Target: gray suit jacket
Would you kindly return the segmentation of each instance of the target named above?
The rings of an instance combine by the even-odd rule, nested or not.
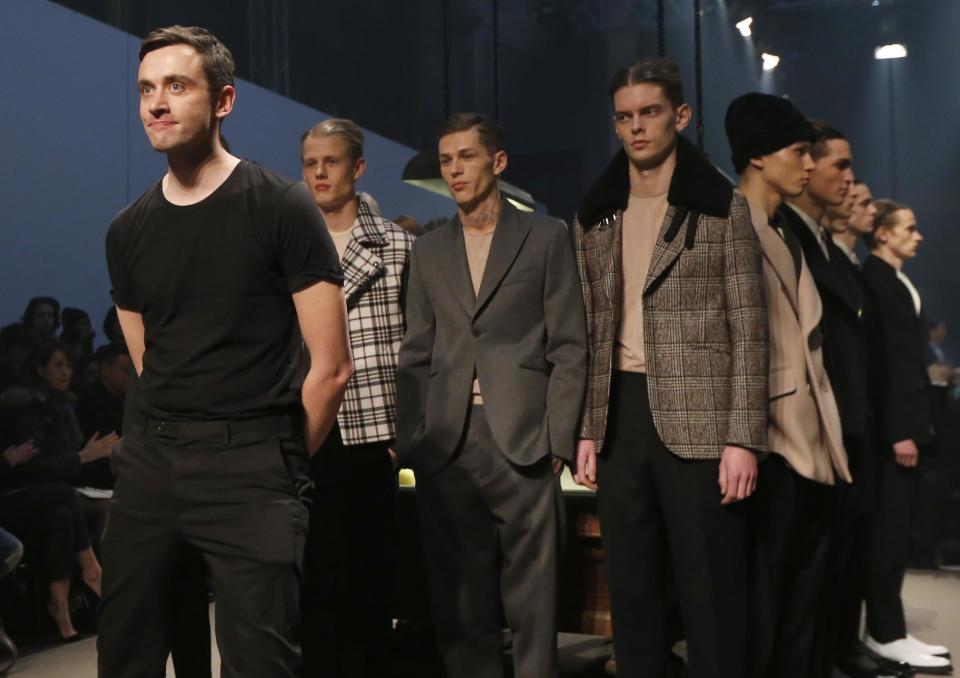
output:
[[[573,460],[586,376],[586,343],[584,314],[573,253],[564,222],[541,215],[520,212],[506,201],[496,229],[478,295],[474,295],[459,218],[417,239],[412,252],[407,300],[407,330],[400,349],[398,373],[398,450],[403,464],[432,471],[443,465],[456,450],[465,426],[475,371],[484,395],[484,407],[494,439],[504,455],[516,465],[531,465],[549,454]]]

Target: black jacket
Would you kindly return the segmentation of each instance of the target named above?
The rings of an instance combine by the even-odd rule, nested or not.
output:
[[[870,415],[870,395],[865,312],[866,308],[865,295],[859,273],[847,256],[828,238],[827,242],[829,261],[824,255],[818,242],[808,227],[792,208],[784,204],[779,209],[783,222],[790,228],[799,241],[821,297],[823,309],[821,324],[825,367],[834,391],[840,413],[844,436],[862,436],[867,432]]]
[[[924,361],[924,349],[927,339],[927,328],[923,313],[916,313],[912,296],[907,288],[897,276],[894,268],[879,257],[871,256],[863,264],[863,276],[872,300],[870,328],[870,359],[878,365],[880,377],[875,394],[875,400],[883,443],[891,444],[910,439],[921,445],[932,442],[934,430],[934,413],[931,386]]]
[[[32,440],[40,452],[33,459],[12,469],[9,474],[0,474],[0,487],[22,486],[42,482],[60,481],[72,484],[79,478],[81,464],[79,454],[84,441],[73,410],[74,398],[70,393],[57,393],[48,389],[36,388],[12,387],[0,394],[0,404],[6,424],[3,434],[3,448]]]

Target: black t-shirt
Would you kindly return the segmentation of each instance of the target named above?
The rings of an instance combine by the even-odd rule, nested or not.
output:
[[[119,307],[143,314],[146,344],[139,390],[142,410],[148,414],[175,419],[239,418],[290,410],[300,400],[292,380],[299,354],[299,330],[291,293],[322,279],[342,284],[343,278],[337,254],[319,211],[307,189],[249,162],[242,160],[222,185],[207,198],[193,205],[175,206],[165,198],[159,181],[111,222],[106,241],[113,300]]]

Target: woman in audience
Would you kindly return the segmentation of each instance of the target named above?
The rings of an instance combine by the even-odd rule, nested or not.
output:
[[[101,574],[100,565],[91,547],[88,533],[73,488],[63,482],[44,482],[21,486],[17,484],[17,477],[38,460],[39,451],[30,441],[8,448],[0,457],[0,524],[23,540],[35,545],[35,552],[28,555],[44,574],[49,584],[48,610],[63,641],[69,642],[80,638],[71,620],[69,608],[70,584],[75,563],[79,564],[85,584],[99,597]]]
[[[60,324],[60,303],[52,297],[40,296],[30,299],[21,319],[22,324],[29,330],[37,344],[56,339],[55,333]]]

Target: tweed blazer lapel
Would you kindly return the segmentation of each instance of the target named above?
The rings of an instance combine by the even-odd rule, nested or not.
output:
[[[493,236],[490,251],[474,306],[471,315],[475,316],[480,312],[512,265],[531,228],[530,221],[523,223],[517,218],[517,209],[504,200],[500,219]]]
[[[681,254],[685,246],[687,231],[691,226],[690,221],[699,217],[696,212],[687,213],[685,209],[672,205],[668,209],[660,229],[644,287],[645,294],[651,286],[673,263]],[[683,219],[674,237],[669,238],[668,233],[673,229],[675,219]]]

